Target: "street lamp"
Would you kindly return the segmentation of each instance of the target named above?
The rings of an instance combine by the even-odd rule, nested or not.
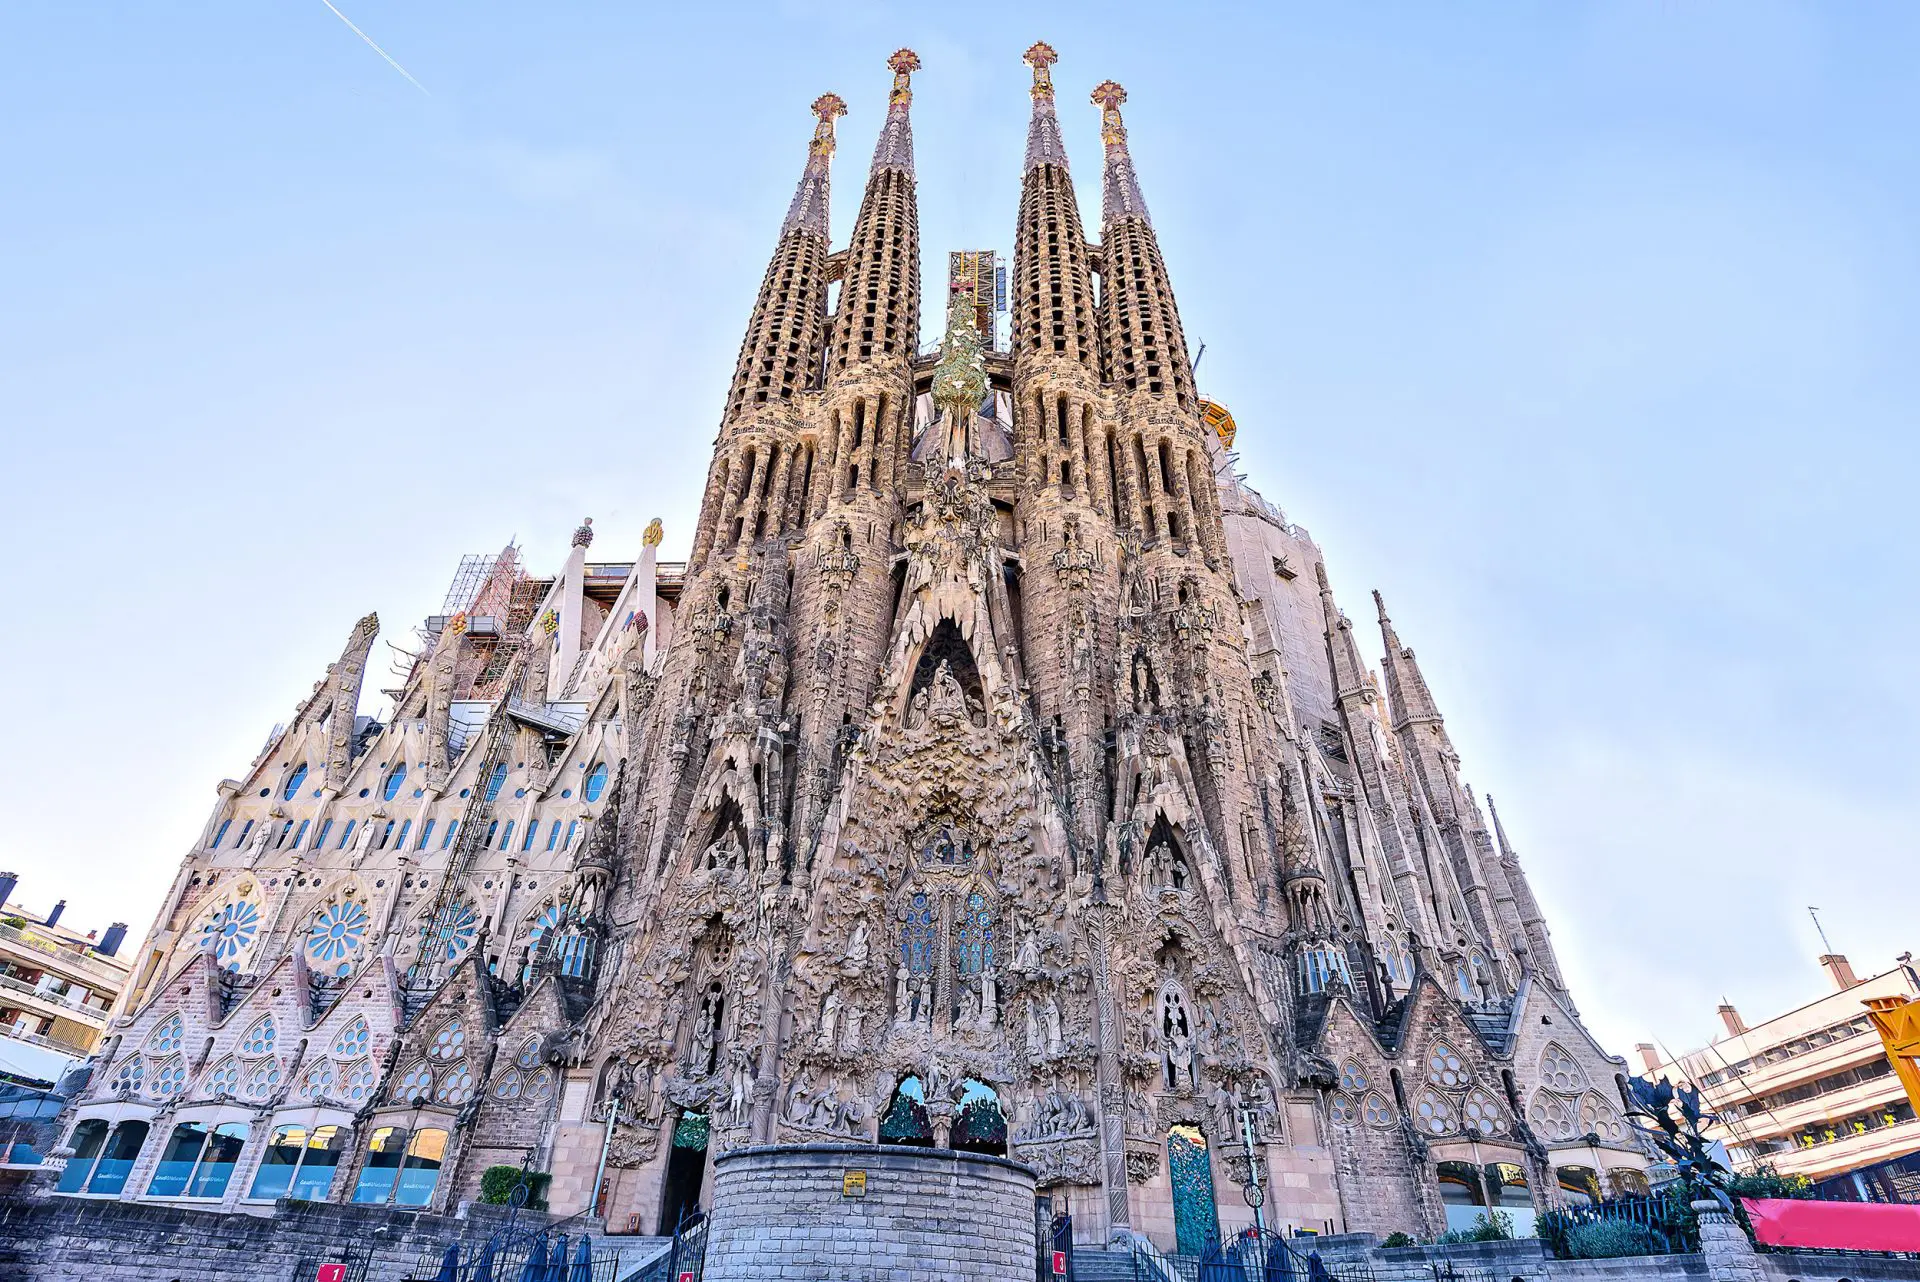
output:
[[[624,1101],[617,1093],[612,1095],[598,1107],[592,1115],[595,1120],[604,1123],[603,1142],[597,1165],[596,1174],[587,1210],[588,1217],[598,1216],[603,1184],[615,1125],[620,1119]]]

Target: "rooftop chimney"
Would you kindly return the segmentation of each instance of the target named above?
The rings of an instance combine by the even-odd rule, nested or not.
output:
[[[17,874],[10,872],[0,872],[0,908],[3,908],[17,886]]]
[[[114,956],[124,939],[127,931],[127,923],[115,922],[110,925],[104,937],[94,947],[94,951],[106,956]]]
[[[55,904],[52,911],[44,920],[44,925],[51,927],[57,924],[65,909],[66,901],[62,899]]]
[[[1654,1046],[1648,1043],[1638,1043],[1635,1049],[1641,1060],[1644,1072],[1650,1076],[1658,1071],[1661,1064],[1661,1060]]]
[[[1843,991],[1859,983],[1847,958],[1843,955],[1830,953],[1819,958],[1820,965],[1825,968],[1837,991]]]
[[[1718,1012],[1727,1030],[1729,1036],[1738,1036],[1747,1032],[1747,1027],[1735,1007],[1723,999],[1723,1003],[1718,1008]]]

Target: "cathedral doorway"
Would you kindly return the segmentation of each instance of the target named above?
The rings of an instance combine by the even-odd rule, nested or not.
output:
[[[1007,1126],[997,1093],[984,1082],[970,1078],[965,1081],[958,1114],[951,1133],[951,1146],[954,1150],[1001,1156],[1007,1155]]]
[[[924,1087],[919,1076],[909,1075],[899,1083],[879,1124],[879,1142],[884,1145],[932,1147],[934,1138],[930,1116],[926,1107]]]
[[[658,1229],[659,1236],[670,1236],[684,1219],[698,1210],[705,1170],[710,1126],[709,1114],[702,1112],[689,1111],[682,1114],[674,1127],[664,1183],[661,1218]]]
[[[1170,1129],[1167,1140],[1168,1168],[1172,1189],[1177,1252],[1182,1255],[1203,1255],[1217,1244],[1219,1236],[1217,1209],[1207,1141],[1200,1128],[1190,1125],[1176,1125]]]

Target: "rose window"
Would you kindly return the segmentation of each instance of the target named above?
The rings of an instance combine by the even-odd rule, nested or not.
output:
[[[328,904],[315,914],[308,931],[307,948],[310,959],[324,966],[348,966],[348,959],[360,950],[370,928],[370,915],[363,905],[351,899]]]
[[[253,942],[260,926],[260,914],[256,906],[245,900],[236,900],[224,905],[211,916],[202,928],[199,945],[202,950],[212,952],[217,962],[230,967],[237,966],[237,959]]]
[[[478,914],[470,903],[463,901],[451,907],[444,921],[432,918],[421,925],[425,955],[432,960],[453,961],[471,947],[476,936],[479,922]]]

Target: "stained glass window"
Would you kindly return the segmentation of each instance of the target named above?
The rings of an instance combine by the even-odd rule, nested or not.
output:
[[[184,1091],[187,1080],[187,1071],[184,1061],[176,1057],[159,1064],[151,1076],[150,1093],[156,1098],[169,1098]]]
[[[370,926],[370,916],[364,905],[352,900],[342,900],[328,904],[317,912],[310,925],[307,946],[309,955],[315,962],[329,966],[338,962],[344,967],[351,956],[359,951]]]
[[[407,771],[404,762],[395,765],[386,778],[382,792],[383,801],[392,801],[397,795],[406,777]]]
[[[1541,1063],[1541,1082],[1557,1090],[1571,1094],[1581,1089],[1585,1084],[1585,1077],[1568,1052],[1558,1045],[1550,1043],[1543,1052]]]
[[[451,1059],[460,1054],[465,1045],[465,1033],[463,1024],[458,1020],[454,1020],[439,1030],[433,1039],[428,1054],[435,1059]]]
[[[249,1073],[243,1093],[246,1098],[253,1100],[264,1100],[270,1097],[278,1087],[282,1075],[278,1060],[268,1060],[253,1067]]]
[[[158,1055],[169,1054],[180,1050],[184,1039],[184,1022],[178,1013],[169,1016],[156,1027],[147,1040],[146,1047],[148,1051]]]
[[[436,1101],[456,1106],[462,1105],[473,1097],[474,1081],[468,1062],[463,1059],[454,1063],[440,1075],[434,1097]]]
[[[488,781],[486,789],[486,799],[490,802],[496,800],[508,774],[508,766],[502,761],[494,766]]]
[[[1362,1110],[1366,1123],[1382,1129],[1394,1124],[1394,1113],[1384,1096],[1375,1091],[1367,1095],[1362,1103]]]
[[[422,936],[431,936],[425,950],[429,955],[438,954],[438,959],[449,961],[456,959],[471,946],[477,933],[478,915],[471,904],[463,901],[452,907],[445,922],[440,925],[436,934],[434,920],[430,919],[421,925]]]
[[[312,1066],[303,1077],[299,1089],[299,1094],[310,1101],[317,1101],[332,1094],[336,1083],[335,1069],[331,1061],[323,1059]]]
[[[357,1016],[343,1028],[333,1044],[333,1054],[343,1059],[352,1059],[366,1054],[370,1043],[370,1029],[364,1017]]]
[[[433,1085],[432,1073],[423,1061],[414,1065],[402,1078],[395,1092],[396,1101],[406,1103],[425,1101],[431,1097]]]
[[[956,961],[960,975],[974,975],[990,969],[993,964],[993,917],[984,894],[976,891],[968,894],[959,928]]]
[[[1428,1080],[1437,1085],[1452,1087],[1463,1086],[1470,1079],[1458,1054],[1444,1043],[1436,1043],[1428,1056]]]
[[[306,763],[302,762],[285,781],[281,794],[283,800],[292,800],[308,774],[308,767]]]
[[[1332,1097],[1330,1112],[1333,1123],[1343,1126],[1353,1126],[1357,1119],[1356,1109],[1351,1098],[1341,1093],[1335,1093]]]
[[[583,785],[582,796],[587,803],[597,803],[603,794],[608,778],[608,766],[603,762],[595,765],[589,772]]]
[[[240,1062],[230,1056],[221,1061],[208,1076],[204,1088],[205,1093],[211,1096],[234,1095],[238,1093],[242,1070]]]
[[[1429,1089],[1422,1091],[1415,1101],[1416,1126],[1423,1132],[1434,1135],[1447,1134],[1455,1129],[1455,1117],[1452,1103],[1436,1092]]]
[[[1465,1128],[1468,1133],[1491,1136],[1502,1128],[1501,1114],[1491,1098],[1477,1090],[1468,1096],[1464,1105]]]
[[[109,1084],[110,1091],[138,1092],[143,1084],[145,1072],[145,1063],[141,1056],[135,1055],[123,1061],[116,1070]]]
[[[237,967],[237,959],[252,943],[259,929],[260,917],[258,909],[248,900],[234,900],[216,910],[203,927],[200,939],[200,949],[212,952],[217,962],[232,968]]]
[[[522,1093],[523,1083],[518,1072],[510,1070],[499,1079],[491,1092],[494,1098],[504,1100],[518,1099]]]
[[[240,1043],[240,1051],[249,1057],[272,1054],[277,1041],[277,1028],[272,1015],[265,1015],[249,1028]]]
[[[934,906],[931,896],[924,892],[918,892],[911,897],[903,930],[902,948],[903,960],[911,974],[922,975],[931,973],[934,957]]]
[[[364,1060],[346,1067],[341,1076],[342,1094],[347,1101],[357,1104],[364,1102],[371,1093],[375,1083],[375,1074],[370,1062]]]

